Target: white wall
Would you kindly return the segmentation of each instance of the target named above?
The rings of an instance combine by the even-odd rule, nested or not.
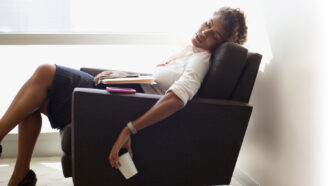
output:
[[[324,164],[329,162],[325,153],[329,154],[329,148],[326,141],[329,121],[325,116],[329,100],[329,77],[326,70],[330,70],[325,57],[326,50],[325,29],[324,23],[325,19],[322,11],[326,9],[320,0],[315,1],[299,0],[264,0],[263,5],[265,12],[265,19],[273,54],[273,59],[266,67],[264,72],[259,72],[250,102],[254,107],[253,112],[240,154],[237,166],[263,186],[303,186],[315,185],[320,186],[329,185],[326,179],[326,170],[328,166]]]

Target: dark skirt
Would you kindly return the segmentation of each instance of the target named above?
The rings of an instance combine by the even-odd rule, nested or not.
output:
[[[95,88],[94,81],[94,77],[87,73],[81,71],[66,67],[58,65],[56,65],[56,70],[53,82],[51,87],[48,93],[49,99],[48,108],[48,118],[52,127],[52,128],[61,129],[71,122],[71,115],[72,95],[74,88],[78,87],[87,88],[93,88],[104,89],[107,85],[100,85]],[[138,92],[144,92],[139,84],[116,84],[115,87],[121,87],[134,88]]]

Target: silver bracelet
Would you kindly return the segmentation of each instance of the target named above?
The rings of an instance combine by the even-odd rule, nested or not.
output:
[[[129,121],[127,124],[127,126],[131,132],[132,134],[136,134],[137,132],[136,128],[133,126],[132,121]]]

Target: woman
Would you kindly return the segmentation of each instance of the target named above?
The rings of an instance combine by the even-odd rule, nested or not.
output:
[[[121,148],[126,148],[133,158],[133,153],[131,147],[131,134],[156,123],[161,120],[168,117],[185,106],[188,101],[192,99],[197,92],[209,68],[211,52],[215,48],[226,41],[242,44],[246,41],[247,31],[244,13],[237,9],[227,8],[223,8],[218,11],[216,11],[211,19],[203,23],[192,39],[192,46],[189,46],[179,53],[173,56],[164,63],[157,66],[153,75],[158,85],[121,85],[125,87],[133,86],[139,92],[159,94],[165,95],[144,114],[132,122],[128,122],[127,126],[123,128],[111,150],[109,157],[109,162],[111,166],[117,169],[120,165],[118,159],[118,153]],[[96,85],[101,75],[110,75],[113,72],[107,71],[98,74],[95,78],[86,73],[57,65],[41,65],[27,82],[23,85],[6,112],[0,121],[0,142],[9,131],[19,124],[19,148],[18,155],[14,171],[8,185],[35,185],[37,180],[34,172],[29,168],[31,157],[36,140],[40,132],[41,126],[41,113],[47,115],[53,128],[61,129],[71,121],[71,95],[74,88],[79,87],[99,88],[102,86]]]

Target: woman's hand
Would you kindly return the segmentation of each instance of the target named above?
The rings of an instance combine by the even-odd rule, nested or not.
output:
[[[128,74],[126,72],[114,71],[104,71],[95,76],[94,81],[95,86],[97,86],[99,82],[100,77],[103,76],[110,76],[110,75],[118,78],[121,77],[126,77]]]
[[[98,84],[98,82],[101,76],[105,76],[110,75],[114,73],[114,71],[104,71],[100,73],[94,77],[94,83],[96,87]]]
[[[127,150],[130,154],[131,158],[133,158],[133,153],[131,147],[131,136],[130,138],[131,133],[127,127],[125,127],[120,134],[112,148],[112,149],[109,156],[109,161],[111,166],[116,168],[117,170],[119,166],[120,166],[118,154],[120,149],[123,148],[127,149]]]

